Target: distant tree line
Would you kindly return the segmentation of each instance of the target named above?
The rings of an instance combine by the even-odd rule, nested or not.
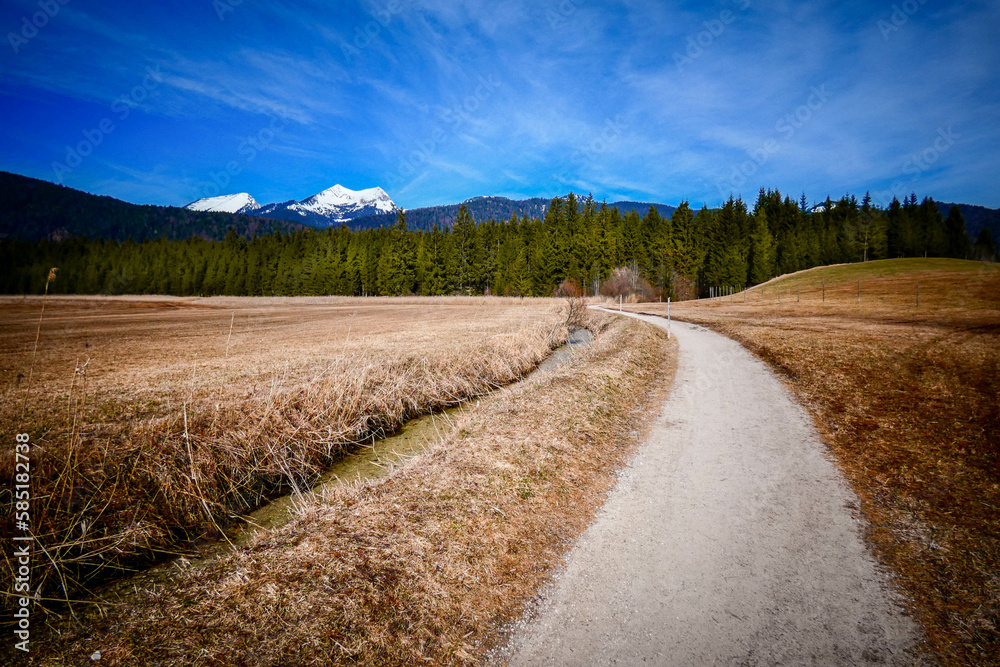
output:
[[[643,216],[634,211],[625,214],[591,198],[553,198],[541,216],[475,222],[463,204],[451,228],[410,229],[402,212],[392,227],[351,231],[346,227],[271,233],[247,239],[231,230],[221,242],[202,239],[129,241],[71,239],[30,242],[13,239],[0,240],[0,260],[5,268],[0,286],[4,293],[39,294],[51,267],[60,268],[49,293],[215,295],[421,295],[476,294],[548,296],[559,290],[595,295],[603,285],[624,283],[622,269],[629,269],[647,285],[647,296],[691,298],[714,286],[743,287],[763,282],[774,276],[820,265],[900,257],[926,256],[995,260],[996,250],[988,228],[972,244],[959,208],[953,207],[946,219],[929,197],[918,203],[914,194],[883,209],[849,195],[810,209],[803,196],[799,203],[774,191],[762,189],[752,210],[740,199],[731,198],[719,209],[692,210],[684,201],[668,219],[653,207]]]

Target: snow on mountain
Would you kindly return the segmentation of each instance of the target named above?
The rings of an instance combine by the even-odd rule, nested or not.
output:
[[[195,211],[204,211],[248,214],[262,208],[249,193],[234,194],[200,199],[188,204],[183,208]]]
[[[188,204],[185,208],[200,211],[224,211],[232,213],[245,213],[263,217],[281,219],[319,226],[339,225],[363,217],[384,214],[392,214],[400,210],[385,191],[378,187],[354,191],[338,184],[319,193],[300,201],[291,200],[284,202],[260,205],[247,193],[202,199]]]
[[[393,213],[398,209],[385,191],[378,187],[354,191],[338,184],[289,207],[290,210],[301,211],[326,217],[336,217],[340,222],[356,217],[363,211],[362,215],[371,215],[377,213]]]

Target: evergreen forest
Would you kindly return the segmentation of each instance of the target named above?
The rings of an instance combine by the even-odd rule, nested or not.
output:
[[[41,294],[51,267],[58,267],[57,278],[48,288],[50,293],[73,294],[269,295],[425,295],[478,294],[540,296],[631,292],[642,298],[692,298],[722,287],[735,290],[766,281],[774,276],[816,266],[887,258],[924,256],[995,260],[996,249],[987,227],[974,242],[967,235],[961,211],[955,206],[945,218],[931,198],[918,202],[915,193],[884,208],[873,206],[870,197],[846,196],[811,208],[774,190],[762,190],[751,210],[743,200],[731,198],[720,208],[693,210],[683,201],[669,218],[652,206],[645,214],[627,212],[573,194],[551,200],[541,216],[475,221],[463,204],[451,228],[412,229],[401,212],[393,226],[353,231],[345,227],[272,232],[247,239],[231,229],[221,242],[203,239],[126,241],[79,239],[28,241],[10,238],[0,240],[0,261],[5,267],[0,290],[9,294]],[[632,276],[623,283],[614,277]]]

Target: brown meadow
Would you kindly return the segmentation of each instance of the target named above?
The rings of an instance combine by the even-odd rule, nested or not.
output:
[[[28,664],[71,665],[100,650],[102,665],[248,664],[466,664],[486,659],[491,648],[504,643],[504,628],[517,619],[586,526],[614,482],[616,471],[639,442],[651,408],[659,404],[672,379],[673,347],[662,332],[642,323],[575,312],[597,337],[566,366],[480,399],[424,453],[388,475],[308,499],[297,516],[279,528],[259,532],[246,544],[208,563],[181,568],[170,586],[153,586],[79,607],[80,624],[53,618],[44,644]],[[414,320],[443,318],[442,330],[484,327],[524,347],[525,341],[559,339],[568,308],[548,302],[529,305],[492,303],[475,317],[459,318],[461,311],[425,313]]]
[[[566,306],[561,302],[463,298],[434,300],[86,298],[48,298],[39,328],[42,299],[2,299],[0,383],[6,397],[0,410],[1,438],[11,443],[19,431],[31,434],[33,528],[45,555],[36,552],[33,587],[42,584],[43,598],[78,599],[90,580],[217,537],[231,520],[276,493],[292,486],[307,487],[323,466],[368,437],[391,431],[415,415],[439,410],[519,379],[565,339]],[[0,463],[3,506],[10,506],[14,460],[12,448],[4,448]],[[13,534],[13,512],[3,516],[4,535]],[[36,331],[41,331],[36,354],[32,354]]]

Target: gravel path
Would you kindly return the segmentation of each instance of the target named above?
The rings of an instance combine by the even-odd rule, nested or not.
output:
[[[833,464],[810,419],[768,367],[731,340],[700,327],[674,322],[671,329],[681,345],[675,384],[652,431],[594,521],[576,545],[534,619],[516,631],[510,646],[510,665],[623,665],[926,664],[914,649],[920,634],[914,622],[901,612],[897,598],[863,542],[856,498]],[[639,316],[658,325],[666,325],[662,318]]]

